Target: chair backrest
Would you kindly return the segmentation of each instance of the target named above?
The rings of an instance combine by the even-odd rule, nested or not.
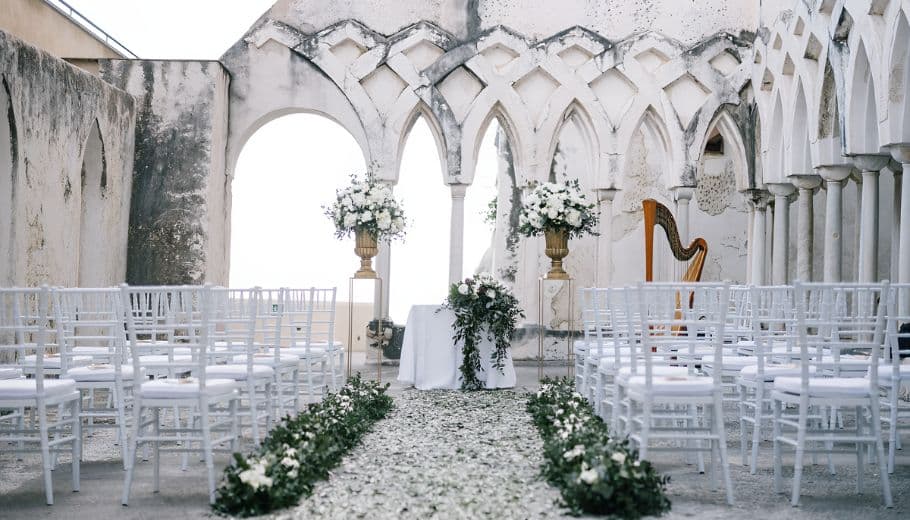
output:
[[[61,374],[73,366],[72,361],[80,353],[73,349],[80,347],[97,347],[107,351],[106,355],[96,355],[93,357],[107,359],[115,369],[115,380],[120,377],[120,369],[126,353],[125,344],[124,312],[122,307],[120,290],[116,288],[85,289],[81,288],[53,289],[53,293],[55,324],[61,357]]]
[[[637,288],[642,336],[641,348],[645,362],[644,371],[638,370],[634,364],[632,372],[645,375],[647,388],[651,386],[652,376],[652,353],[673,351],[694,353],[699,346],[713,346],[713,376],[717,385],[721,383],[723,360],[724,333],[729,305],[729,285],[722,283],[640,283]],[[690,366],[688,371],[693,372],[694,367]]]
[[[282,330],[282,346],[310,348],[311,343],[311,335],[313,327],[314,311],[311,301],[312,295],[310,289],[302,289],[282,288],[282,309],[283,313]]]
[[[901,310],[900,302],[910,301],[910,284],[904,283],[896,283],[889,286],[889,295],[887,311],[886,332],[886,347],[884,351],[884,360],[889,366],[889,375],[896,380],[900,375],[900,366],[902,357],[910,357],[910,310]]]
[[[740,340],[752,338],[753,332],[751,321],[752,314],[751,303],[752,292],[750,286],[740,285],[732,285],[730,288],[730,308],[727,314],[727,324],[725,331],[728,341],[735,343]]]
[[[31,354],[35,354],[35,376],[38,397],[43,399],[44,383],[44,359],[48,349],[53,347],[48,341],[50,333],[50,323],[53,313],[49,287],[43,286],[39,288],[0,288],[0,351],[10,351],[16,353],[20,360]]]
[[[796,297],[797,329],[803,394],[807,396],[809,375],[841,375],[841,365],[847,355],[854,368],[860,364],[859,374],[870,374],[871,388],[877,388],[877,376],[878,362],[884,343],[885,313],[889,298],[888,282],[877,284],[849,284],[803,283],[797,282],[794,286]]]
[[[257,321],[260,311],[260,289],[256,288],[248,289],[240,289],[216,287],[209,289],[213,306],[210,310],[208,321],[213,334],[213,346],[226,348],[232,354],[244,354],[248,368],[252,370],[254,356],[257,350],[255,339]],[[216,349],[212,348],[209,352],[216,353]]]
[[[284,314],[282,297],[283,293],[281,289],[267,289],[257,288],[259,292],[259,306],[256,324],[256,342],[259,351],[267,351],[272,348],[277,362],[280,358],[279,348],[281,344],[282,326]]]
[[[206,286],[132,286],[122,285],[121,290],[121,304],[125,310],[127,336],[135,373],[139,374],[142,366],[164,374],[171,378],[193,371],[197,373],[203,387],[205,379],[205,368],[214,334],[211,315],[214,304],[211,288]],[[142,361],[142,356],[158,355],[156,362]],[[176,354],[177,348],[190,353]]]
[[[751,354],[756,358],[757,374],[762,376],[769,361],[776,359],[792,360],[798,355],[796,321],[796,309],[795,292],[793,286],[751,286],[750,291],[751,295],[750,299],[753,348]]]
[[[324,345],[332,346],[335,338],[336,299],[337,291],[337,287],[325,288],[318,288],[314,287],[309,290],[311,295],[310,299],[313,315],[309,340],[311,345]]]

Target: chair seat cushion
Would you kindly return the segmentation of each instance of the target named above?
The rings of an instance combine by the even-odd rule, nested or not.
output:
[[[8,379],[6,380],[0,380],[0,401],[6,399],[11,400],[37,398],[37,381],[34,379]],[[44,392],[46,396],[55,396],[75,391],[75,382],[67,379],[44,379]]]
[[[73,347],[71,350],[72,353],[76,355],[93,356],[108,356],[112,355],[111,349],[107,347],[95,346],[83,346],[81,347]]]
[[[182,363],[187,363],[192,361],[192,356],[188,355],[173,355],[173,361],[170,361],[168,355],[162,354],[156,354],[154,355],[144,355],[140,356],[140,364],[147,366],[164,366],[171,362]]]
[[[237,381],[245,381],[251,375],[246,364],[228,364],[226,365],[215,365],[206,367],[206,374],[207,378],[224,379],[229,379]],[[271,378],[274,372],[270,366],[258,364],[252,365],[252,376],[254,379],[263,378]]]
[[[878,371],[879,384],[883,386],[890,386],[895,381],[901,382],[910,378],[910,364],[902,364],[898,366],[898,372],[895,378],[892,365],[890,363],[886,364],[879,364]],[[868,371],[866,377],[869,378]]]
[[[847,396],[865,396],[870,394],[870,384],[867,378],[844,378],[840,377],[830,378],[813,377],[809,379],[809,396],[826,397],[843,395]],[[774,390],[794,394],[801,394],[801,377],[777,377],[774,381]]]
[[[12,367],[0,367],[0,380],[13,379],[17,379],[21,377],[22,373],[20,369]]]
[[[722,365],[725,370],[740,370],[746,367],[755,365],[757,362],[756,358],[748,356],[722,356]],[[702,365],[707,368],[713,367],[714,361],[713,356],[709,358],[703,358],[703,362]]]
[[[263,365],[272,367],[276,366],[274,353],[265,352],[261,353],[253,354],[253,363],[257,365]],[[294,366],[299,363],[300,357],[294,354],[282,352],[279,353],[280,358],[279,362],[280,366]],[[232,363],[237,364],[245,364],[247,360],[247,355],[240,354],[233,356]]]
[[[658,376],[652,378],[651,392],[656,395],[673,396],[689,396],[708,395],[714,390],[713,378],[708,377],[688,376]],[[645,376],[634,376],[629,379],[629,387],[630,391],[646,391],[646,380]]]
[[[308,349],[305,347],[281,347],[280,351],[284,354],[292,354],[298,356],[298,358],[303,359],[324,358],[328,356],[329,351],[323,348],[315,347],[311,347]]]
[[[115,367],[110,364],[93,364],[68,370],[64,377],[79,382],[109,382],[115,380]],[[121,365],[121,376],[122,380],[133,380],[134,370],[131,365]]]
[[[606,355],[599,360],[598,365],[598,369],[609,370],[615,370],[617,364],[615,355]],[[619,364],[624,367],[630,364],[630,357],[627,351],[626,353],[620,353]],[[665,362],[665,357],[657,355],[652,355],[652,361],[656,363],[661,363]],[[639,360],[639,370],[643,370],[645,360]]]
[[[43,358],[43,367],[47,369],[61,369],[61,356],[56,354],[50,355],[45,354]],[[80,356],[72,356],[68,358],[68,365],[73,366],[78,366],[90,364],[92,361],[92,357],[79,355]],[[22,360],[21,364],[25,367],[36,367],[36,355],[28,355]]]
[[[683,366],[671,366],[660,365],[656,366],[652,366],[652,376],[688,376],[688,368]],[[620,376],[632,376],[631,366],[625,366],[620,368],[619,373]],[[639,376],[644,377],[644,366],[637,366],[638,371],[635,377]]]
[[[201,395],[199,380],[195,378],[186,379],[161,379],[144,383],[140,387],[138,391],[142,398],[151,399],[173,399],[197,397]],[[230,379],[206,379],[205,394],[211,396],[227,394],[238,388],[237,381]]]
[[[798,377],[801,373],[799,364],[770,364],[766,363],[763,371],[764,381],[773,381],[776,377],[785,376]],[[753,380],[757,379],[758,371],[758,365],[755,364],[744,367],[740,372],[740,376],[744,378]],[[816,373],[815,367],[809,367],[809,373]]]

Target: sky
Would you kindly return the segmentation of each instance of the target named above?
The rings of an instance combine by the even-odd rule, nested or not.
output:
[[[240,154],[233,184],[230,285],[235,287],[338,286],[340,302],[347,300],[348,280],[360,263],[353,251],[353,239],[336,240],[331,223],[321,208],[332,201],[336,189],[345,186],[351,173],[364,173],[363,154],[351,135],[338,124],[315,114],[292,114],[267,123],[251,137]],[[218,59],[273,4],[273,0],[67,0],[69,4],[143,59]],[[404,243],[394,243],[391,250],[390,315],[395,322],[404,323],[411,305],[441,303],[446,294],[448,281],[451,198],[442,176],[436,145],[428,126],[419,118],[405,144],[396,196],[401,200],[411,223]],[[496,161],[494,121],[482,142],[474,183],[465,198],[465,275],[473,273],[490,244],[492,229],[481,216],[495,193]],[[357,300],[371,300],[357,291]]]

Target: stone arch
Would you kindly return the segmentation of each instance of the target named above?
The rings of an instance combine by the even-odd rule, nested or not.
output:
[[[910,142],[910,15],[900,9],[897,14],[890,44],[890,53],[888,65],[888,142],[893,143]]]
[[[590,115],[578,102],[573,101],[563,112],[557,121],[555,126],[546,132],[548,138],[546,144],[547,148],[543,157],[547,165],[547,172],[551,171],[562,132],[566,124],[574,123],[582,135],[586,161],[586,168],[590,175],[591,187],[597,186],[600,162],[600,149],[595,128]]]
[[[854,56],[849,76],[850,80],[846,98],[847,105],[845,138],[847,151],[852,154],[869,153],[878,153],[880,148],[878,112],[874,72],[864,43],[861,38]]]
[[[665,122],[653,105],[649,105],[641,113],[632,127],[632,131],[628,139],[623,145],[624,157],[628,155],[633,137],[639,130],[648,139],[657,145],[657,153],[661,155],[662,170],[661,175],[664,187],[669,187],[675,185],[678,179],[674,179],[671,172],[675,163],[671,138]],[[624,159],[620,172],[624,175],[628,166],[628,161]]]
[[[817,93],[818,107],[817,125],[814,136],[817,140],[817,159],[819,164],[836,164],[842,162],[840,158],[842,152],[843,138],[839,93],[841,89],[838,88],[837,79],[830,61],[826,60],[824,65],[823,74]]]
[[[744,139],[740,128],[726,106],[722,105],[717,110],[701,139],[699,145],[700,154],[698,162],[702,160],[708,138],[715,132],[719,133],[724,143],[724,152],[732,154],[734,165],[737,191],[741,191],[750,187],[749,174],[749,163]]]
[[[108,248],[98,230],[103,229],[104,211],[104,199],[106,195],[107,179],[105,148],[98,121],[94,119],[91,129],[83,147],[81,170],[80,197],[81,204],[80,215],[78,279],[78,285],[82,287],[96,287],[108,285],[104,277]]]
[[[802,82],[798,80],[792,108],[787,112],[791,115],[790,124],[786,126],[791,132],[781,132],[788,135],[789,151],[786,155],[784,162],[786,169],[782,172],[783,176],[794,174],[811,174],[813,165],[808,127],[809,128],[808,104]]]
[[[284,116],[301,113],[304,114],[312,114],[324,117],[344,128],[354,139],[360,147],[364,157],[364,162],[369,165],[370,163],[370,158],[368,150],[364,147],[363,143],[351,129],[336,117],[322,111],[301,107],[289,107],[271,111],[262,115],[256,119],[245,128],[235,142],[234,148],[228,158],[229,163],[226,171],[229,176],[233,177],[238,159],[244,147],[251,137],[261,128],[267,124]]]
[[[430,130],[434,138],[440,162],[440,171],[442,175],[442,179],[444,183],[451,183],[452,180],[448,174],[447,151],[446,135],[439,122],[428,106],[422,102],[418,102],[413,109],[408,115],[402,128],[397,145],[396,152],[396,162],[395,166],[394,179],[396,183],[400,175],[400,171],[402,155],[407,141],[413,127],[419,118],[423,118]]]
[[[767,132],[774,132],[774,135],[767,135],[765,140],[767,149],[763,151],[765,169],[764,182],[780,182],[782,177],[782,170],[784,166],[783,147],[783,140],[785,131],[784,126],[783,106],[781,94],[778,92],[775,97],[773,104],[771,125],[764,130]]]
[[[532,136],[527,133],[521,131],[522,126],[517,125],[506,105],[498,101],[487,102],[488,108],[483,111],[477,104],[462,124],[462,168],[460,182],[467,184],[472,183],[477,160],[477,154],[484,136],[492,119],[496,117],[508,140],[512,155],[517,185],[522,185],[533,178],[527,170],[526,158],[530,156],[529,151]],[[523,128],[529,128],[526,123]]]
[[[0,286],[14,286],[16,253],[16,249],[17,196],[16,198],[18,153],[17,144],[17,132],[10,88],[5,78],[0,77],[0,244],[4,244],[0,252]]]

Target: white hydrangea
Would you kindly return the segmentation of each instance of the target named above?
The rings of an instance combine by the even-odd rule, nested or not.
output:
[[[464,283],[461,283],[458,288],[458,292],[463,295],[467,295],[470,291],[470,289],[468,285]]]
[[[596,469],[592,468],[588,468],[587,465],[583,465],[583,468],[579,475],[577,479],[578,482],[583,482],[586,484],[591,485],[595,483],[599,480],[599,475]]]
[[[584,455],[585,451],[585,446],[580,444],[574,446],[571,450],[564,452],[563,458],[567,460],[572,460],[580,456]]]
[[[620,451],[616,451],[611,455],[611,459],[619,464],[623,464],[624,463],[626,459],[626,455]]]
[[[271,477],[266,476],[268,461],[265,459],[261,459],[250,464],[250,468],[240,473],[239,478],[241,481],[249,486],[254,490],[258,490],[260,487],[268,489],[272,486],[273,480]]]

